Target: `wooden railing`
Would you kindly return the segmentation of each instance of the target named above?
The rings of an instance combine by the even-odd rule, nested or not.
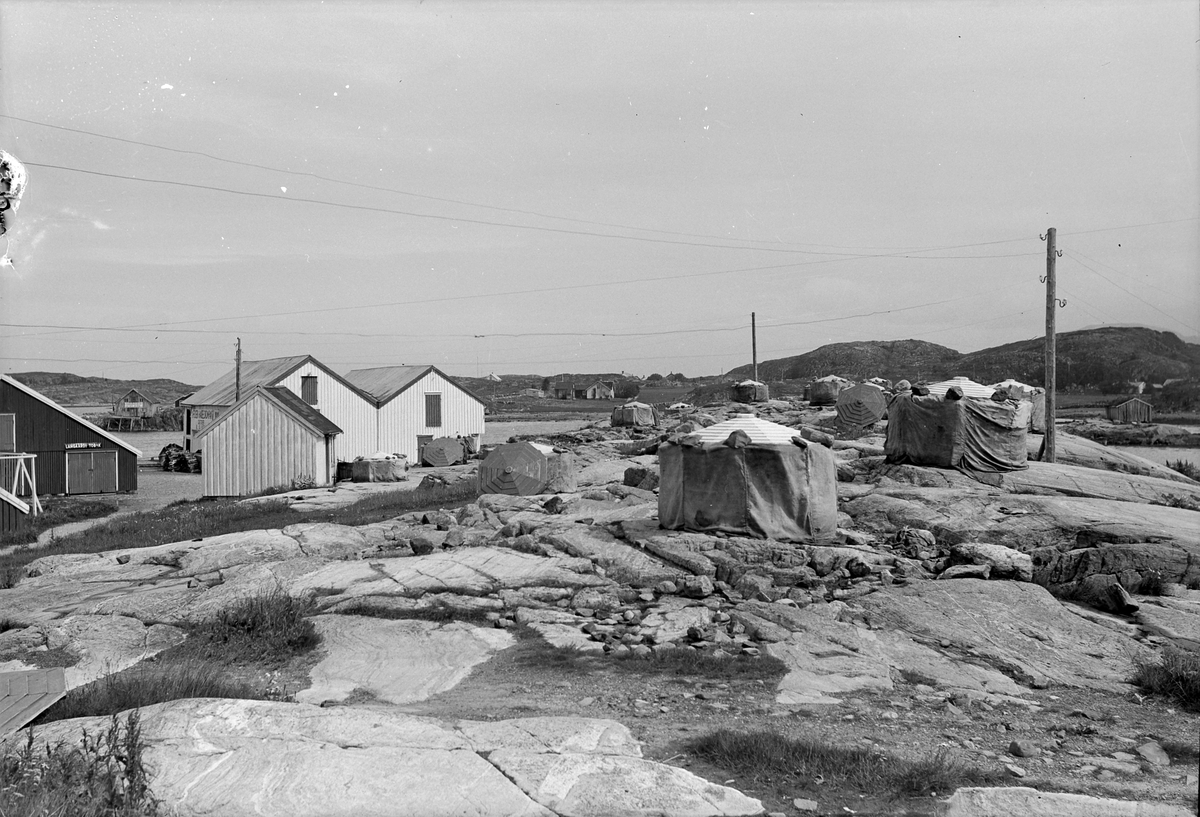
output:
[[[28,504],[32,515],[43,513],[38,496],[36,481],[36,455],[23,453],[0,453],[0,472],[7,474],[10,469],[9,462],[15,462],[15,467],[12,467],[12,481],[11,488],[6,489],[12,496],[17,497],[21,496],[21,491],[27,489],[30,497]]]

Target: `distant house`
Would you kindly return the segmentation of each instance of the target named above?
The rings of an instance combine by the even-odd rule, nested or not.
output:
[[[114,403],[114,414],[138,417],[147,417],[154,416],[158,410],[158,404],[136,389],[131,389]]]
[[[532,388],[527,388],[522,391],[522,396],[537,398],[543,398],[547,395],[542,389]]]
[[[1150,403],[1137,397],[1128,397],[1110,404],[1106,407],[1106,415],[1109,420],[1115,423],[1148,423],[1152,422],[1153,407]]]
[[[376,436],[372,451],[405,454],[411,462],[419,462],[421,447],[438,437],[461,437],[470,440],[472,450],[478,450],[484,430],[484,401],[431,365],[384,367],[350,371],[345,379],[373,400],[376,408]]]
[[[552,398],[557,399],[575,399],[576,391],[573,384],[559,381],[551,384],[549,391]]]
[[[257,386],[195,435],[196,446],[204,451],[203,492],[205,496],[248,496],[275,487],[303,484],[307,487],[331,485],[337,475],[333,441],[342,430],[309,404],[283,386]]]
[[[584,389],[584,399],[593,400],[607,400],[614,399],[615,395],[615,381],[598,381]]]

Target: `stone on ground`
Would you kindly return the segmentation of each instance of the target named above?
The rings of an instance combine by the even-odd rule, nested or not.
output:
[[[1192,811],[1176,806],[1159,803],[1117,800],[1070,793],[1043,792],[1027,787],[1000,787],[996,788],[964,788],[957,790],[948,802],[941,817],[1078,817],[1192,817]]]

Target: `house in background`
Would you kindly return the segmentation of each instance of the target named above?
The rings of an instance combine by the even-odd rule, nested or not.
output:
[[[420,450],[426,444],[439,437],[457,437],[470,438],[472,450],[478,450],[484,430],[484,401],[431,365],[369,368],[351,371],[346,376],[347,381],[374,400],[376,411],[376,442],[372,452],[402,453],[413,463],[420,463]]]
[[[1110,404],[1106,408],[1106,415],[1109,420],[1115,423],[1152,423],[1153,406],[1148,402],[1138,397],[1128,397]]]
[[[598,381],[584,389],[584,399],[593,400],[610,400],[615,398],[615,381]]]
[[[555,399],[575,399],[575,388],[573,384],[560,381],[550,385],[549,392],[550,396]]]
[[[333,441],[342,430],[309,404],[284,386],[256,386],[237,402],[204,427],[194,438],[197,448],[204,451],[203,490],[204,496],[248,496],[274,487],[313,487],[331,485],[337,475]]]
[[[114,414],[136,417],[150,417],[156,415],[159,405],[147,397],[137,389],[131,389],[114,403]]]
[[[0,485],[10,492],[22,466],[28,469],[33,485],[18,483],[17,496],[32,496],[34,491],[39,494],[92,494],[136,491],[138,482],[137,459],[142,455],[139,450],[88,421],[74,414],[47,397],[7,375],[0,375]],[[8,501],[2,510],[5,515],[18,506]]]
[[[240,377],[240,397],[246,396],[258,386],[281,386],[286,388],[337,426],[342,432],[334,441],[334,458],[349,461],[358,456],[367,456],[378,451],[375,401],[309,354],[258,361],[242,361]],[[196,440],[201,431],[239,400],[237,372],[232,370],[207,386],[180,400],[178,404],[185,409],[184,424],[185,450],[199,450]]]

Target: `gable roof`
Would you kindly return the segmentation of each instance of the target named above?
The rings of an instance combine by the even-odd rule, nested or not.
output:
[[[418,382],[430,372],[435,372],[446,381],[482,405],[486,405],[486,402],[433,365],[419,365],[417,366],[395,366],[353,370],[346,375],[346,379],[353,386],[376,401],[377,407],[381,407]]]
[[[300,355],[257,361],[243,361],[241,368],[241,390],[244,395],[258,386],[273,386],[306,363],[311,363],[364,398],[369,399],[362,391],[310,355]],[[231,406],[236,402],[237,382],[236,368],[180,401],[181,406]]]
[[[342,433],[342,429],[336,425],[312,406],[305,402],[286,387],[278,386],[260,386],[253,387],[250,392],[234,405],[228,408],[196,434],[196,440],[201,439],[244,405],[257,396],[261,396],[273,403],[286,413],[290,414],[317,434],[324,436]]]
[[[130,397],[130,395],[136,395],[144,402],[154,402],[136,388],[132,388],[119,399],[123,401]]]
[[[8,384],[66,416],[75,422],[131,452],[137,457],[141,457],[143,452],[87,420],[72,413],[44,395],[5,374],[0,374],[0,381]]]

